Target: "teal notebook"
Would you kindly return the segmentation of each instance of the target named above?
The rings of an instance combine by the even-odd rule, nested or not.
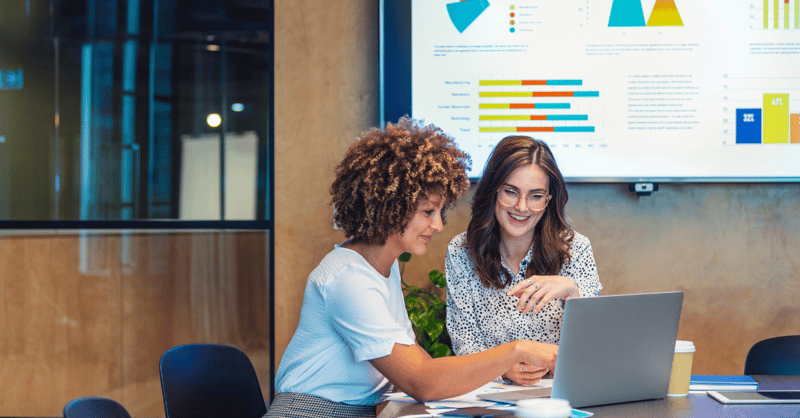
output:
[[[751,376],[741,375],[691,375],[689,390],[702,391],[707,391],[711,390],[720,391],[756,391],[758,388],[758,384]]]

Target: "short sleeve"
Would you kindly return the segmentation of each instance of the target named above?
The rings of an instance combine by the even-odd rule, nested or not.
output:
[[[406,324],[392,315],[392,306],[396,306],[397,301],[393,300],[387,279],[362,266],[350,265],[321,287],[322,293],[328,315],[334,329],[351,349],[357,361],[364,361],[386,356],[391,353],[395,343],[410,345],[414,343],[414,339],[409,334]],[[402,292],[399,297],[402,301]]]

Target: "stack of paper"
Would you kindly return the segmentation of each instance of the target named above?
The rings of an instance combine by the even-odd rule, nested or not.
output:
[[[758,389],[758,384],[751,376],[741,375],[691,375],[689,391],[755,391]]]

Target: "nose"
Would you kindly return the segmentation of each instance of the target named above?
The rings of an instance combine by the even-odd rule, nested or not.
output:
[[[441,212],[440,212],[435,215],[435,216],[430,226],[433,231],[437,233],[442,231],[443,229],[443,224]]]
[[[521,212],[525,212],[528,210],[527,203],[527,196],[520,196],[515,206],[514,206],[517,211]]]

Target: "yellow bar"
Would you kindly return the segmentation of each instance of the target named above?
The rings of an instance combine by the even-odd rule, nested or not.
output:
[[[800,29],[800,0],[795,0],[794,5],[794,28],[796,29]]]
[[[790,21],[789,16],[790,16],[789,9],[789,5],[788,1],[784,3],[784,28],[789,30],[790,26],[789,21]]]
[[[479,97],[532,97],[531,92],[479,92]]]
[[[779,144],[777,143],[785,144],[789,142],[789,94],[764,94],[763,99],[763,130],[762,143]]]
[[[480,80],[479,83],[480,86],[498,86],[511,85],[518,86],[522,85],[522,80]]]
[[[510,104],[502,104],[486,103],[482,103],[480,104],[479,105],[479,109],[510,109]]]
[[[478,132],[516,132],[516,128],[514,127],[480,127]]]
[[[769,27],[768,21],[769,7],[769,0],[764,0],[764,5],[763,10],[764,20],[763,25],[764,29],[768,29]]]
[[[478,120],[531,120],[531,117],[528,115],[480,115]]]
[[[782,0],[774,0],[774,28],[779,28],[779,19],[780,1]]]

